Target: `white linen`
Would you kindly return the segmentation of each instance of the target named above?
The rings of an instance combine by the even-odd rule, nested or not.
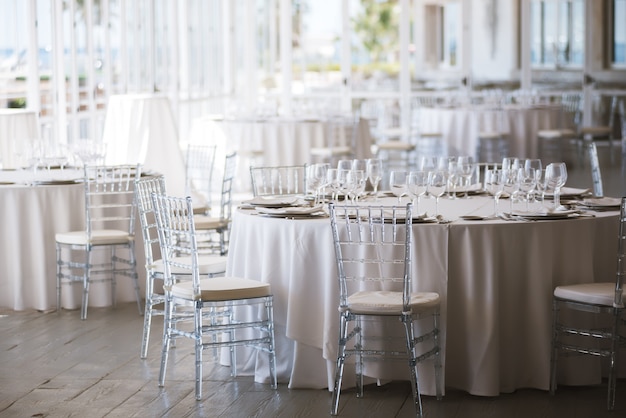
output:
[[[106,164],[133,164],[142,163],[144,171],[157,171],[165,176],[168,193],[181,196],[185,195],[185,163],[178,139],[178,132],[168,97],[162,95],[144,94],[129,94],[125,95],[113,95],[109,98],[103,134],[103,141],[106,145]]]
[[[451,154],[459,154],[475,155],[479,132],[484,131],[509,133],[509,155],[522,158],[538,158],[539,152],[539,145],[537,137],[537,131],[545,129],[555,129],[560,127],[562,109],[558,106],[511,106],[498,110],[482,107],[462,107],[445,108],[425,108],[420,111],[420,130],[426,132],[442,132],[445,141]]]
[[[19,159],[19,152],[15,149],[16,141],[21,141],[30,143],[39,138],[39,129],[37,112],[31,110],[19,109],[0,109],[0,167],[4,169],[15,169],[20,167],[22,163]]]
[[[12,181],[17,183],[8,185],[0,185],[0,252],[2,259],[0,266],[0,307],[16,310],[34,309],[42,311],[47,311],[56,308],[56,266],[55,233],[84,228],[84,187],[83,183],[71,184],[30,186],[19,182],[32,180],[32,173],[20,171],[0,171],[0,182]],[[106,283],[93,283],[90,288],[89,307],[107,306],[111,305],[110,285]],[[69,290],[70,286],[64,286],[62,294],[62,307],[69,309],[80,308],[82,286],[76,285]],[[118,302],[136,301],[131,280],[122,277],[117,281],[116,298]],[[144,255],[139,225],[136,232],[137,239],[136,246],[137,266],[142,290],[145,282]],[[63,176],[68,179],[80,177],[75,170],[64,170],[63,174],[53,169],[51,174],[41,170],[36,179]]]
[[[414,225],[414,280],[419,291],[439,292],[442,301],[441,330],[446,387],[458,388],[473,394],[491,396],[521,388],[548,389],[550,352],[551,298],[555,285],[593,280],[602,281],[614,274],[616,247],[617,212],[603,212],[587,218],[532,222],[511,222],[498,219],[483,221],[466,221],[458,218],[462,215],[489,215],[494,211],[492,198],[475,196],[470,199],[440,199],[440,214],[453,223]],[[329,219],[294,220],[265,218],[240,210],[234,214],[226,274],[250,278],[271,284],[274,296],[279,379],[292,387],[324,388],[332,386],[338,331],[338,306],[336,270]],[[256,371],[256,381],[267,381],[267,367],[260,355],[257,363],[240,354],[240,373]],[[575,367],[565,379],[569,381],[599,382],[599,368]],[[424,394],[434,395],[434,375],[429,364],[424,364],[419,372]],[[370,377],[408,379],[406,368],[395,364],[393,372],[383,373],[373,368],[366,372]],[[434,211],[434,200],[425,199],[419,210]],[[346,385],[354,384],[353,367],[345,369]],[[394,203],[398,200],[385,198],[381,202]]]

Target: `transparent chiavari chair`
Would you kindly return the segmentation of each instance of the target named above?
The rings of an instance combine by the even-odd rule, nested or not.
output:
[[[84,179],[85,228],[81,230],[55,233],[57,268],[57,311],[61,306],[61,294],[63,285],[81,283],[83,287],[81,313],[81,319],[86,319],[87,315],[89,287],[94,282],[111,282],[111,301],[115,305],[116,282],[119,275],[129,277],[133,282],[139,312],[142,313],[141,299],[136,268],[135,249],[135,219],[136,203],[134,191],[135,180],[140,177],[141,167],[137,165],[99,166],[85,165],[84,170]]]
[[[156,281],[162,282],[164,277],[164,263],[160,257],[160,253],[158,237],[151,194],[166,195],[165,177],[161,175],[156,176],[143,177],[135,181],[135,189],[138,212],[142,233],[145,257],[146,279],[144,322],[140,358],[147,358],[152,320],[153,316],[159,316],[164,315],[164,309],[160,308],[166,299],[161,286],[155,286]],[[225,274],[227,258],[224,256],[204,254],[198,257],[199,272],[202,276],[211,277]]]
[[[367,360],[394,359],[406,361],[409,367],[416,415],[422,416],[422,408],[417,365],[429,358],[434,362],[437,399],[441,399],[443,393],[439,336],[439,317],[440,301],[439,294],[432,292],[418,292],[413,290],[416,284],[412,279],[412,236],[411,203],[406,206],[368,206],[337,205],[330,203],[329,208],[332,232],[334,243],[339,283],[340,332],[331,410],[332,415],[337,415],[345,362],[349,356],[355,356],[357,379],[357,396],[363,396],[363,362]],[[403,332],[403,337],[394,338],[392,328],[398,319],[404,325],[397,330]]]
[[[305,165],[293,165],[295,166],[250,167],[250,172],[253,196],[286,195],[302,195],[306,193],[306,169]]]
[[[228,250],[228,238],[232,214],[232,189],[235,178],[237,161],[237,153],[233,153],[226,155],[225,159],[220,196],[220,214],[211,216],[202,214],[196,214],[194,220],[198,235],[199,246],[202,248],[203,252],[216,253],[225,256]]]
[[[309,151],[315,162],[323,162],[330,163],[333,167],[339,159],[354,158],[356,138],[358,131],[358,119],[351,115],[333,115],[328,117],[323,123],[324,127],[324,145],[313,147]]]
[[[615,280],[611,282],[588,283],[562,286],[555,287],[553,299],[553,317],[550,384],[550,393],[554,395],[557,387],[557,361],[560,354],[590,355],[609,358],[609,366],[607,408],[613,411],[615,404],[616,376],[617,372],[616,365],[619,348],[626,342],[626,337],[623,333],[623,326],[625,326],[623,288],[626,271],[626,196],[621,201],[621,205],[618,238],[617,269]],[[571,310],[584,312],[588,315],[594,315],[600,324],[604,320],[605,327],[588,327],[589,322],[584,323],[584,317],[566,319],[565,311]]]
[[[212,188],[214,165],[216,150],[216,145],[188,144],[186,154],[185,166],[186,172],[186,195],[193,197],[195,212],[198,213],[210,214],[212,202]]]
[[[183,337],[193,341],[195,354],[195,398],[200,401],[202,395],[203,367],[203,350],[230,347],[231,375],[236,376],[236,364],[235,347],[246,346],[268,353],[269,357],[271,387],[276,389],[275,351],[273,313],[273,298],[269,284],[249,279],[234,277],[221,277],[201,279],[199,264],[200,253],[197,243],[192,203],[191,197],[179,198],[153,193],[152,197],[156,220],[161,253],[163,257],[166,295],[165,305],[166,309],[161,364],[159,376],[159,386],[164,386],[169,350],[172,340]],[[175,312],[180,308],[191,308],[194,322],[177,323]],[[251,311],[238,316],[237,308],[250,307]],[[181,273],[190,276],[191,280],[176,282]],[[180,236],[185,236],[185,245],[180,245]],[[233,312],[233,315],[224,315],[222,311]],[[217,321],[212,316],[205,313],[212,313],[217,317]]]

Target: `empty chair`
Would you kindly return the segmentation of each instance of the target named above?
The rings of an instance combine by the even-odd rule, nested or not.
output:
[[[624,276],[626,272],[626,198],[622,198],[619,224],[617,262],[617,272],[614,280],[610,282],[594,283],[587,283],[555,287],[553,298],[553,323],[551,359],[550,393],[554,394],[557,387],[557,360],[560,353],[583,354],[609,358],[609,370],[607,406],[609,410],[614,409],[615,401],[616,377],[617,371],[616,366],[619,347],[624,341],[625,336],[621,331],[624,324],[624,303],[623,292]],[[596,316],[597,323],[602,323],[603,319],[608,326],[604,328],[591,328],[573,320],[565,321],[565,311],[573,310]],[[579,322],[583,317],[572,317]]]
[[[357,129],[358,120],[351,116],[339,115],[335,115],[324,121],[324,145],[310,148],[310,152],[314,161],[325,162],[335,165],[339,159],[354,158]]]
[[[614,162],[614,156],[613,147],[614,137],[613,133],[615,116],[618,108],[618,101],[617,96],[613,96],[610,102],[608,118],[608,123],[603,125],[581,126],[580,131],[579,140],[584,141],[606,141],[609,149],[611,162]]]
[[[158,236],[151,193],[162,195],[166,194],[165,179],[163,175],[143,177],[135,181],[135,189],[138,212],[142,233],[145,257],[146,280],[145,299],[144,322],[140,358],[147,358],[152,318],[154,316],[164,315],[164,309],[159,307],[165,302],[165,296],[162,290],[162,284],[164,277],[164,264],[160,256]],[[203,276],[211,277],[225,273],[227,260],[225,256],[202,254],[198,259],[199,273]],[[154,286],[157,280],[161,282],[161,286]],[[182,274],[179,278],[185,278]],[[192,278],[188,275],[187,279]]]
[[[185,164],[185,194],[193,197],[195,212],[200,213],[210,214],[212,199],[212,188],[214,165],[216,150],[216,145],[188,144],[187,148]]]
[[[603,197],[603,187],[601,171],[598,156],[596,144],[594,142],[590,142],[585,144],[586,151],[589,161],[591,172],[592,179],[593,193],[594,197]]]
[[[139,291],[135,254],[135,218],[136,204],[134,190],[135,181],[140,175],[140,166],[123,165],[117,166],[86,166],[84,168],[84,188],[85,226],[83,230],[55,233],[57,266],[57,311],[61,306],[61,292],[64,284],[82,283],[83,289],[82,298],[81,319],[86,319],[87,315],[89,287],[91,283],[109,281],[111,285],[111,297],[114,305],[117,276],[126,276],[132,280],[136,296],[139,312],[142,313],[141,299]]]
[[[198,231],[198,238],[200,247],[205,251],[226,255],[228,243],[228,234],[230,226],[232,211],[232,189],[235,178],[237,159],[237,153],[234,152],[225,156],[225,160],[222,181],[220,196],[220,211],[218,216],[211,216],[200,214],[195,214],[195,226]]]
[[[306,193],[306,170],[304,165],[295,165],[293,166],[253,167],[250,167],[250,172],[253,196],[284,195],[302,195]]]
[[[164,386],[170,345],[171,341],[181,337],[190,339],[193,343],[195,355],[195,398],[200,401],[202,394],[203,368],[203,350],[212,348],[229,347],[231,354],[231,374],[236,375],[235,348],[239,346],[251,347],[266,352],[269,356],[271,387],[276,389],[275,350],[273,314],[273,298],[269,284],[249,279],[234,277],[221,277],[201,279],[200,265],[192,203],[192,199],[172,197],[153,193],[152,196],[155,213],[161,253],[164,261],[164,270],[166,294],[163,342],[161,364],[159,376],[159,386]],[[179,308],[191,308],[194,322],[177,323],[175,312]],[[235,318],[237,313],[235,308],[244,306],[255,308],[251,314]],[[191,276],[191,280],[176,282],[176,278],[182,273]],[[179,245],[181,235],[185,237],[183,241],[190,245]],[[216,318],[203,314],[215,312]],[[224,315],[223,311],[231,312],[233,315]],[[177,350],[182,349],[182,345],[178,345]]]
[[[434,362],[437,400],[442,397],[441,355],[439,341],[439,315],[440,301],[439,294],[432,292],[416,292],[412,276],[412,257],[413,253],[411,203],[405,207],[385,206],[341,206],[330,203],[329,208],[339,282],[339,296],[340,330],[331,411],[332,415],[337,415],[345,362],[349,356],[355,356],[357,379],[357,396],[363,396],[363,360],[398,359],[408,362],[416,414],[422,416],[422,409],[417,364],[431,358]],[[402,333],[403,337],[394,339],[392,333],[393,324],[398,324],[397,331]],[[371,330],[381,323],[373,323],[372,319],[377,319],[383,323],[378,332]],[[424,332],[418,332],[417,323]]]

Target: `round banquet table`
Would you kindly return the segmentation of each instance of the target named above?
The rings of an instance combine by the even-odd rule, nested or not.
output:
[[[492,396],[522,388],[548,389],[552,311],[551,299],[555,285],[614,280],[617,243],[618,211],[594,212],[594,216],[544,221],[507,221],[500,219],[469,221],[460,219],[460,215],[489,215],[493,213],[493,199],[486,196],[473,196],[468,199],[440,199],[439,212],[449,223],[414,223],[413,278],[417,290],[438,292],[441,297],[441,329],[446,387],[460,389],[475,395]],[[332,388],[338,336],[338,297],[335,260],[329,219],[325,217],[313,219],[293,219],[265,217],[249,209],[239,209],[234,213],[226,273],[271,283],[274,300],[278,374],[280,382],[288,382],[290,388]],[[559,363],[567,371],[559,373],[560,383],[585,384],[600,382],[601,373],[596,359],[577,358],[571,366],[564,360]],[[269,380],[266,356],[238,355],[238,372],[254,374],[257,381],[265,382]],[[434,395],[434,375],[431,364],[421,364],[420,378],[423,394]],[[370,374],[370,379],[408,379],[408,372],[401,368],[395,376]],[[434,199],[424,199],[420,205],[420,212],[434,213]],[[348,367],[343,377],[346,385],[354,385],[354,374]],[[376,203],[395,204],[396,198],[382,198]]]
[[[509,133],[509,155],[522,158],[539,158],[539,144],[536,133],[540,130],[561,128],[562,107],[553,105],[536,105],[532,106],[510,105],[497,109],[481,106],[469,106],[426,108],[420,109],[420,130],[427,132],[441,132],[451,153],[475,155],[479,131]]]
[[[83,170],[64,170],[40,171],[35,175],[27,171],[0,171],[0,252],[2,259],[0,266],[0,307],[16,310],[35,309],[41,311],[56,310],[56,262],[55,233],[85,228],[84,185],[74,180],[82,178]],[[89,307],[111,306],[110,284],[106,283],[93,283],[90,288]],[[63,287],[61,304],[63,308],[76,309],[81,305],[82,285]],[[136,301],[131,279],[119,279],[116,288],[116,302]],[[140,228],[137,227],[136,256],[141,289],[145,282],[144,256]]]

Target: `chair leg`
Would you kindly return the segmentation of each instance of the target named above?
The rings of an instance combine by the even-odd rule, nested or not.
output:
[[[339,342],[337,359],[331,406],[331,415],[337,415],[343,375],[345,360],[345,353],[347,341],[347,319],[343,313],[340,316],[340,325]]]
[[[557,328],[558,324],[559,308],[558,301],[553,300],[553,312],[552,331],[551,352],[550,371],[549,394],[554,395],[556,390],[557,384],[556,371],[557,373],[558,347],[558,330]]]
[[[201,400],[202,392],[202,379],[203,375],[202,360],[203,343],[202,338],[202,313],[201,302],[196,301],[194,308],[194,322],[195,344],[195,396],[196,400]]]
[[[433,328],[434,332],[433,337],[434,345],[436,349],[434,361],[435,374],[436,396],[437,401],[443,399],[443,373],[441,357],[441,349],[439,337],[439,312],[433,313]]]
[[[56,279],[57,305],[56,311],[60,313],[61,308],[61,290],[62,268],[62,250],[60,244],[56,243],[56,251],[57,269],[56,271],[57,275]]]
[[[618,359],[617,355],[619,348],[619,327],[621,319],[619,311],[620,310],[614,309],[613,314],[613,321],[612,332],[610,361],[609,366],[608,391],[607,406],[608,410],[614,410],[615,403],[617,368],[617,363]]]
[[[355,329],[359,331],[355,335],[356,339],[356,345],[357,349],[355,362],[356,374],[356,393],[358,398],[363,397],[363,358],[362,354],[360,350],[363,346],[362,339],[362,324],[360,318],[357,318],[357,325]]]
[[[138,308],[139,314],[140,315],[144,314],[144,310],[142,307],[142,301],[139,286],[138,275],[136,267],[135,248],[133,243],[131,243],[130,250],[130,259],[132,275],[132,279]]]
[[[143,359],[147,358],[147,353],[148,349],[151,326],[151,322],[153,313],[153,299],[152,297],[154,289],[154,276],[148,272],[148,276],[146,282],[146,289],[145,304],[144,319],[142,341],[140,356]]]
[[[166,373],[167,363],[170,345],[171,335],[173,324],[173,307],[170,296],[166,295],[165,305],[164,310],[164,326],[162,344],[162,351],[160,369],[158,383],[158,387],[163,387]]]
[[[91,271],[90,266],[91,268],[91,250],[87,249],[85,254],[86,258],[86,263],[83,270],[83,290],[81,310],[81,319],[85,320],[87,317],[88,297],[90,284],[90,279],[89,279]]]
[[[270,370],[271,388],[276,390],[277,386],[276,364],[275,341],[273,315],[273,299],[269,297],[265,304],[266,308],[266,315],[268,323],[269,345],[269,364]]]
[[[410,371],[412,391],[416,416],[421,417],[423,416],[423,412],[419,384],[415,346],[415,339],[412,316],[410,315],[403,315],[402,320],[405,330],[407,352],[409,356],[409,360],[408,363]]]

